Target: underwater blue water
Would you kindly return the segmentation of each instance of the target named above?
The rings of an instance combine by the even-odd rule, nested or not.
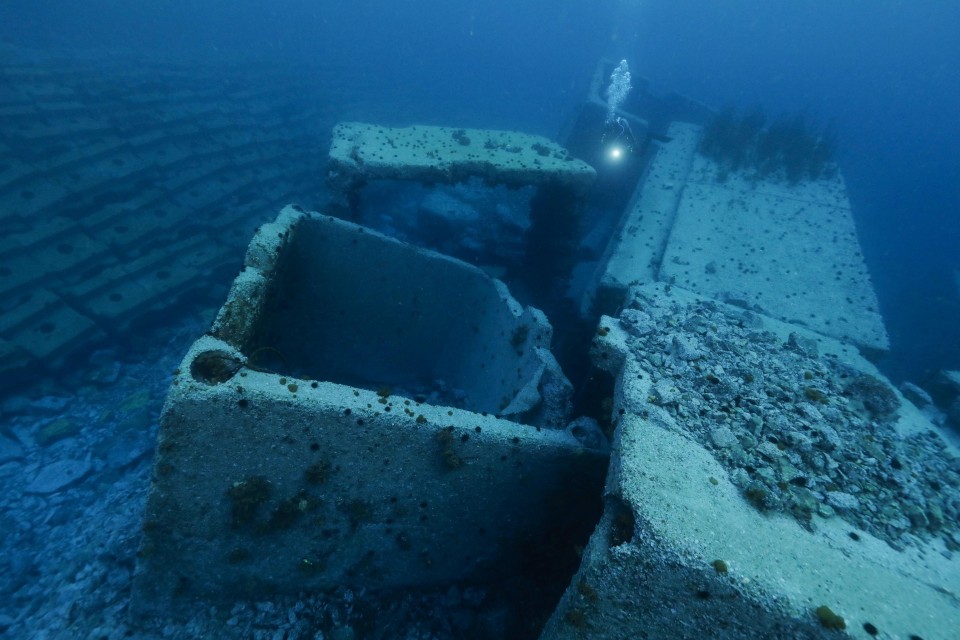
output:
[[[894,381],[922,382],[935,370],[960,368],[960,106],[960,3],[953,0],[806,0],[347,0],[86,0],[82,2],[43,0],[0,1],[0,67],[11,51],[5,44],[38,56],[186,62],[201,67],[235,61],[278,63],[314,83],[329,120],[356,119],[391,125],[424,124],[513,129],[556,138],[582,103],[598,58],[628,59],[634,75],[648,79],[655,94],[677,92],[712,107],[762,105],[770,115],[804,112],[813,123],[832,124],[838,135],[838,161],[848,186],[859,236],[893,346],[879,364]],[[195,332],[168,347],[177,357]],[[324,156],[328,140],[317,138],[317,155]],[[157,415],[159,390],[151,398],[150,415]],[[140,468],[139,487],[145,490],[148,470]],[[152,442],[140,443],[146,459]],[[113,396],[101,400],[105,408],[114,403]]]
[[[349,86],[341,102],[366,106],[358,115],[345,106],[343,117],[380,116],[378,120],[516,128],[554,137],[584,94],[595,60],[601,55],[629,58],[634,74],[649,78],[654,91],[683,93],[710,106],[764,107],[769,114],[805,112],[813,122],[834,123],[839,137],[839,162],[848,182],[860,236],[894,346],[884,366],[893,379],[922,379],[929,371],[957,365],[960,355],[960,296],[953,275],[960,267],[960,127],[955,116],[960,105],[960,3],[933,1],[768,2],[764,0],[578,1],[375,1],[351,2],[175,0],[161,3],[97,0],[79,3],[10,1],[0,4],[0,34],[6,40],[35,49],[117,51],[196,62],[230,59],[279,60],[323,71],[318,83]]]

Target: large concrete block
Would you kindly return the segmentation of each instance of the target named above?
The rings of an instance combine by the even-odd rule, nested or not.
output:
[[[211,330],[192,346],[176,375],[163,411],[154,477],[147,507],[135,598],[141,608],[163,607],[179,595],[234,596],[350,585],[369,587],[421,586],[489,577],[521,560],[524,545],[543,534],[549,519],[583,483],[602,477],[606,461],[602,445],[589,449],[563,427],[570,387],[549,351],[551,328],[539,311],[521,307],[501,284],[470,265],[393,240],[352,223],[287,207],[273,223],[262,225],[248,248],[245,264]]]
[[[750,308],[879,353],[890,347],[875,292],[861,252],[845,186],[841,175],[792,185],[774,180],[749,179],[741,173],[718,177],[718,165],[698,153],[700,127],[674,122],[669,129],[671,140],[660,147],[644,181],[624,215],[623,220],[582,307],[605,313],[615,312],[630,285],[659,281],[672,283],[717,299]]]

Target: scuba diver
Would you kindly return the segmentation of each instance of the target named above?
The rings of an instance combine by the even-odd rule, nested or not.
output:
[[[605,122],[601,139],[601,144],[606,155],[615,160],[634,153],[637,149],[637,143],[630,126],[625,117],[615,116]]]

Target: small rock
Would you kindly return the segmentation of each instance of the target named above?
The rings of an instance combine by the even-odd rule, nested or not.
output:
[[[730,479],[733,484],[742,489],[746,489],[749,485],[751,481],[748,473],[742,468],[736,468],[730,475]]]
[[[579,441],[586,448],[598,450],[606,450],[609,446],[607,439],[596,420],[589,417],[583,416],[573,421],[566,427],[566,431]]]
[[[926,515],[922,509],[915,505],[907,505],[905,509],[905,515],[909,518],[911,525],[915,528],[922,529],[929,526],[929,522]]]
[[[744,328],[756,330],[762,329],[764,325],[763,319],[758,315],[750,311],[744,311],[740,317],[742,325]]]
[[[799,336],[795,333],[790,333],[786,345],[790,349],[803,354],[811,358],[818,358],[818,346],[816,340]]]
[[[104,458],[107,465],[114,468],[122,468],[134,463],[153,452],[153,442],[147,437],[145,432],[140,432],[133,430],[128,430],[119,433],[107,444]]]
[[[652,390],[652,394],[658,405],[666,405],[677,402],[680,397],[678,389],[669,381],[664,380],[657,383]]]
[[[836,430],[825,424],[819,424],[814,427],[820,436],[820,440],[817,444],[819,448],[828,451],[834,451],[842,445],[842,440]]]
[[[89,460],[62,460],[43,467],[35,478],[25,489],[26,493],[43,494],[54,493],[80,481],[93,469]]]
[[[836,491],[831,491],[826,493],[826,499],[828,504],[839,512],[853,511],[859,508],[859,500],[853,495],[849,493]]]
[[[0,464],[14,460],[19,460],[23,458],[24,454],[22,446],[15,441],[5,437],[0,436]]]
[[[704,355],[702,351],[694,340],[685,336],[674,336],[672,341],[673,349],[673,353],[682,360],[689,361],[701,358]]]
[[[773,460],[782,457],[783,453],[776,444],[768,441],[764,441],[757,446],[757,452],[761,455],[770,460]]]
[[[117,360],[117,355],[113,349],[102,349],[91,354],[90,359],[91,367],[86,377],[86,380],[95,384],[106,385],[113,383],[118,379],[121,371],[121,365]]]
[[[649,314],[635,309],[623,309],[623,311],[620,316],[620,323],[623,328],[631,334],[639,337],[651,333],[656,328],[653,320]]]
[[[715,446],[722,449],[730,448],[738,443],[737,439],[731,429],[722,425],[711,430],[710,435],[712,441]]]
[[[900,400],[889,386],[876,377],[868,374],[862,373],[847,384],[844,391],[846,395],[854,397],[860,400],[872,418],[883,418],[896,412],[900,405]]]
[[[3,413],[15,414],[26,413],[34,414],[48,412],[59,412],[70,402],[70,398],[66,397],[52,396],[44,396],[36,400],[32,400],[25,396],[21,395],[16,395],[10,397],[3,401],[2,408]]]
[[[44,447],[63,439],[77,435],[80,430],[79,426],[75,421],[68,417],[64,416],[56,419],[41,427],[35,439],[39,445]]]

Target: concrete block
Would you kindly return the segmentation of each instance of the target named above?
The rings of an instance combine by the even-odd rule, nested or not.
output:
[[[10,381],[18,375],[22,375],[22,371],[33,362],[33,358],[25,351],[20,347],[6,340],[0,338],[0,381]]]
[[[34,164],[45,171],[55,171],[59,173],[70,172],[63,180],[69,184],[72,190],[79,192],[103,183],[104,168],[109,180],[112,169],[108,166],[102,167],[95,161],[107,159],[108,164],[114,155],[127,152],[125,140],[111,132],[97,136],[72,149],[67,149],[35,159]]]
[[[40,263],[46,265],[48,270],[59,274],[60,279],[66,282],[72,281],[87,268],[94,266],[110,259],[111,253],[107,246],[84,233],[77,224],[67,232],[58,237],[48,244],[39,245],[31,249],[31,255]]]
[[[551,504],[579,483],[604,472],[605,451],[586,448],[563,427],[568,386],[548,349],[551,329],[541,312],[518,305],[503,285],[470,265],[390,239],[366,228],[290,206],[258,230],[250,244],[243,266],[210,332],[191,347],[176,375],[164,408],[134,592],[139,609],[163,608],[180,596],[215,598],[349,586],[371,588],[434,585],[465,579],[481,580],[522,559],[521,541],[541,530]]]
[[[166,194],[158,189],[140,189],[134,195],[98,206],[94,203],[88,203],[90,209],[76,221],[87,233],[112,246],[125,246],[134,241],[142,240],[149,235],[176,225],[176,220],[171,220],[169,215],[156,215],[156,211],[163,208],[167,200]],[[109,194],[103,194],[103,200],[114,200]]]
[[[18,193],[14,187],[16,183],[28,177],[37,172],[37,169],[32,165],[27,163],[21,162],[15,158],[13,150],[5,145],[0,148],[0,153],[6,159],[0,168],[0,187],[4,195],[8,193]]]
[[[584,638],[828,638],[843,637],[950,638],[960,626],[957,497],[960,493],[958,448],[851,346],[813,332],[662,284],[633,288],[621,317],[602,317],[595,343],[595,363],[615,374],[614,416],[618,416],[607,483],[604,515],[586,550],[580,568],[541,637],[545,640]],[[878,398],[890,400],[881,410]]]
[[[211,174],[227,165],[225,161],[220,167],[215,166],[203,169],[203,175],[196,180],[178,189],[172,197],[172,201],[188,210],[197,211],[207,209],[230,194],[230,189],[219,182]]]
[[[21,218],[26,219],[33,217],[40,211],[70,196],[72,190],[63,179],[58,177],[54,178],[38,173],[22,181],[2,197],[3,204],[8,207],[7,211]]]
[[[0,336],[37,359],[46,361],[64,356],[91,340],[104,337],[103,333],[92,320],[65,304],[59,296],[47,290],[37,288],[19,297],[17,306],[4,312],[0,318]]]
[[[450,183],[477,176],[492,184],[524,186],[555,182],[579,194],[584,193],[592,184],[596,176],[594,169],[585,163],[572,157],[565,149],[543,137],[515,132],[422,126],[392,129],[364,123],[340,123],[334,127],[330,151],[328,182],[334,191],[350,192],[368,180],[395,179]]]
[[[23,252],[4,252],[0,256],[0,297],[16,299],[22,295],[22,290],[41,283],[51,286],[60,284],[53,266],[40,262],[27,253]]]

